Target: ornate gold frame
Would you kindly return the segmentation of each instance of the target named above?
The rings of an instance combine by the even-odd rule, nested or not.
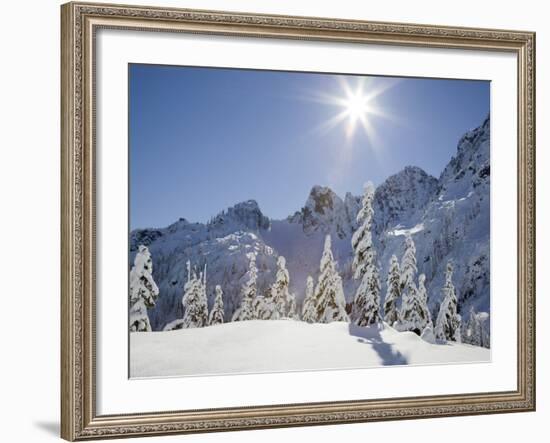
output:
[[[62,286],[61,318],[61,436],[70,441],[112,437],[135,436],[342,423],[524,411],[535,410],[535,33],[526,32],[312,18],[83,3],[68,3],[61,7],[62,36],[61,41],[62,109],[61,244]],[[516,391],[408,398],[300,404],[100,416],[95,412],[95,316],[94,312],[95,278],[94,65],[94,32],[105,27],[122,29],[198,33],[347,42],[506,51],[516,54],[518,62],[518,377]]]

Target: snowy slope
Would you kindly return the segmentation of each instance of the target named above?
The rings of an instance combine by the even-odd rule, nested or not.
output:
[[[454,278],[461,313],[467,313],[471,305],[477,311],[490,311],[489,250],[490,222],[490,166],[489,161],[490,147],[489,143],[490,123],[488,118],[482,126],[464,135],[458,143],[457,154],[451,160],[440,176],[436,193],[428,200],[427,204],[408,217],[399,217],[378,237],[380,242],[379,255],[384,276],[392,254],[402,256],[405,233],[410,233],[416,245],[418,271],[426,274],[426,283],[429,294],[428,301],[433,313],[437,312],[441,297],[440,289],[443,285],[445,267],[448,260],[454,263]]]
[[[150,377],[258,372],[356,368],[365,368],[389,365],[485,362],[490,360],[490,349],[461,344],[432,345],[426,342],[412,332],[398,332],[386,325],[381,325],[362,328],[343,322],[336,322],[328,324],[312,324],[290,320],[265,321],[256,320],[224,324],[205,328],[131,334],[130,371],[131,377]]]
[[[211,305],[215,285],[222,285],[227,319],[238,306],[243,277],[248,267],[248,255],[252,250],[257,254],[259,293],[264,293],[273,281],[276,260],[279,255],[285,256],[290,274],[290,290],[295,293],[299,306],[303,298],[307,275],[316,278],[325,234],[331,234],[334,254],[343,281],[346,299],[351,302],[357,283],[352,278],[351,265],[352,259],[351,236],[357,227],[355,219],[360,203],[360,197],[347,192],[343,199],[326,186],[312,186],[303,207],[285,220],[270,220],[253,200],[240,203],[222,212],[206,224],[194,223],[181,219],[166,228],[137,230],[131,233],[130,265],[139,244],[148,246],[153,259],[155,280],[161,289],[156,307],[149,312],[153,330],[161,330],[165,324],[182,316],[181,298],[185,279],[185,262],[189,260],[201,268],[207,265],[207,289]],[[445,267],[448,260],[454,263],[454,279],[461,313],[467,313],[472,305],[476,311],[490,312],[490,286],[489,277],[490,183],[489,144],[490,122],[488,117],[480,127],[466,133],[458,142],[456,154],[437,179],[417,167],[410,166],[390,177],[376,188],[374,203],[374,242],[378,253],[383,297],[386,291],[385,282],[391,254],[402,257],[405,234],[410,233],[415,241],[419,273],[425,273],[429,304],[434,318],[440,302]]]
[[[227,319],[240,304],[240,292],[249,263],[248,253],[255,252],[258,269],[258,289],[260,294],[272,284],[277,256],[273,249],[262,240],[260,233],[269,227],[269,221],[261,212],[255,201],[247,201],[236,205],[221,213],[208,224],[192,223],[182,219],[164,229],[135,230],[131,233],[130,246],[130,264],[132,263],[138,244],[146,244],[153,258],[154,278],[160,288],[160,295],[154,308],[148,311],[153,330],[162,330],[167,323],[183,316],[183,309],[181,303],[184,285],[187,280],[186,263],[189,259],[192,265],[202,270],[206,267],[209,307],[213,302],[215,284],[219,284],[224,290],[224,306]]]

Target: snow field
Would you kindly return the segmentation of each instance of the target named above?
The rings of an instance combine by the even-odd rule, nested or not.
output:
[[[449,343],[444,345],[427,343],[412,332],[399,332],[385,324],[361,327],[345,322],[335,322],[327,324],[309,323],[284,319],[267,321],[257,320],[228,323],[204,328],[186,329],[164,332],[146,332],[130,334],[130,376],[134,378],[249,373],[361,368],[367,368],[394,365],[416,365],[457,363],[486,362],[490,361],[490,349],[463,344]]]

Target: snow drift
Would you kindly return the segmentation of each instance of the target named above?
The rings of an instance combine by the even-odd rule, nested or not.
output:
[[[335,322],[327,324],[313,324],[290,320],[252,320],[218,325],[205,328],[183,329],[165,332],[146,332],[130,334],[130,374],[131,378],[270,372],[309,370],[365,368],[393,365],[416,365],[479,362],[490,361],[490,349],[457,343],[438,344],[428,343],[412,332],[399,332],[385,324],[361,327],[345,322]]]

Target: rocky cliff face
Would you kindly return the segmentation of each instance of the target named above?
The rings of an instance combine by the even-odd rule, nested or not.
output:
[[[186,260],[203,269],[206,265],[208,293],[212,296],[215,285],[220,284],[224,291],[226,315],[230,315],[240,302],[240,292],[250,253],[257,254],[259,294],[266,291],[273,280],[276,260],[279,255],[285,256],[290,274],[291,290],[295,292],[298,300],[302,301],[307,275],[317,276],[324,236],[329,233],[333,238],[333,248],[348,301],[353,298],[357,282],[351,278],[351,236],[357,227],[356,216],[360,207],[360,197],[347,192],[343,199],[326,186],[314,186],[301,209],[284,220],[271,220],[263,214],[256,201],[251,200],[240,203],[220,213],[207,224],[194,223],[181,219],[166,228],[133,231],[130,236],[130,264],[139,244],[149,246],[154,265],[154,277],[161,290],[157,305],[149,314],[153,328],[159,330],[169,321],[182,316],[181,298],[186,277]],[[481,126],[465,134],[459,141],[456,154],[437,179],[419,168],[411,166],[390,177],[376,188],[374,206],[374,240],[377,250],[382,286],[382,298],[385,293],[385,281],[390,257],[394,254],[400,259],[403,253],[405,234],[411,234],[416,245],[419,272],[425,273],[431,309],[436,312],[439,306],[446,262],[453,261],[455,268],[454,279],[462,312],[467,312],[471,304],[477,310],[490,311],[489,246],[490,222],[490,169],[489,146],[490,122],[488,117]]]
[[[316,185],[312,188],[303,208],[288,219],[292,223],[297,223],[301,224],[305,234],[311,234],[317,232],[326,232],[333,231],[339,238],[343,238],[347,236],[351,233],[358,207],[358,201],[350,194],[346,194],[346,201],[343,200],[328,187]]]
[[[247,200],[249,201],[239,203],[217,215],[213,220],[208,223],[209,230],[216,233],[225,232],[232,232],[235,230],[244,230],[257,231],[269,229],[270,219],[264,216],[255,200]]]
[[[379,235],[390,227],[396,225],[399,221],[412,220],[426,205],[434,196],[438,189],[438,180],[427,173],[419,167],[407,166],[404,170],[390,177],[376,189],[375,194],[374,206],[375,216],[375,231]]]

